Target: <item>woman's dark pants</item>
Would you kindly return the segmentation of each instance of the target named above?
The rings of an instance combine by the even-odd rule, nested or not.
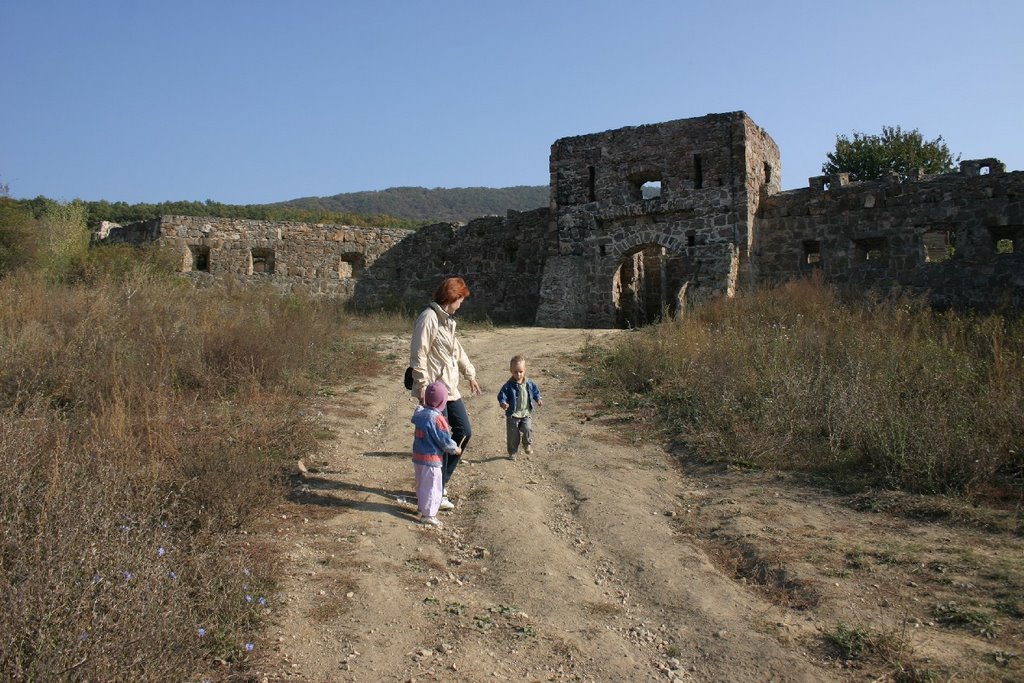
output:
[[[447,403],[444,414],[450,426],[453,439],[464,451],[472,434],[468,415],[462,399]],[[443,486],[447,487],[448,482],[462,457],[445,453],[443,459],[443,471],[442,478]]]

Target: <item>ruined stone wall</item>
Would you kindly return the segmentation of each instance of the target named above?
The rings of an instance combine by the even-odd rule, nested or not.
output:
[[[461,314],[506,323],[532,324],[537,306],[549,211],[544,208],[529,212],[509,212],[508,216],[480,218],[465,225],[438,224],[411,231],[393,229],[167,215],[155,220],[124,225],[104,224],[97,234],[98,242],[140,244],[158,242],[177,250],[180,270],[199,284],[223,284],[230,281],[237,285],[268,284],[283,292],[301,292],[338,297],[361,309],[413,309],[426,305],[443,276],[456,275],[465,278],[472,292]]]
[[[779,149],[771,137],[748,117],[745,121],[745,176],[746,180],[744,198],[746,208],[745,225],[753,226],[762,201],[769,195],[779,192],[781,188],[781,166]],[[755,287],[759,278],[758,263],[755,256],[756,230],[748,229],[743,242],[739,244],[740,250],[740,286],[747,289]]]
[[[777,189],[780,175],[777,146],[743,111],[565,138],[553,143],[550,160],[553,211],[555,216],[536,323],[541,325],[603,327],[647,322],[623,319],[623,295],[637,284],[622,282],[623,265],[633,272],[653,272],[654,265],[661,269],[662,303],[671,306],[683,288],[696,300],[718,295],[731,295],[746,257],[752,210],[750,196],[759,197],[764,186]],[[647,247],[661,247],[658,263],[639,269],[629,265],[635,252],[658,254]],[[645,199],[641,192],[645,183],[660,183],[660,196]]]
[[[97,231],[93,234],[92,238],[95,243],[108,244],[125,244],[137,246],[156,242],[160,236],[160,219],[147,220],[124,225],[108,221],[102,221]]]
[[[413,309],[425,306],[443,277],[455,275],[465,279],[471,291],[459,313],[466,318],[487,319],[500,323],[533,324],[539,300],[540,283],[546,249],[545,241],[550,214],[547,207],[527,212],[509,211],[507,216],[479,218],[464,225],[446,223],[423,227],[394,246],[368,269],[358,284],[352,302],[358,309],[372,309],[383,304]]]
[[[826,281],[848,290],[904,291],[914,294],[925,294],[939,307],[987,309],[1005,304],[1020,309],[1024,303],[1024,172],[1005,173],[1003,165],[995,159],[963,161],[960,172],[913,179],[849,183],[845,174],[809,179],[813,187],[776,194],[763,200],[756,224],[760,278],[763,283],[786,281],[820,270]]]
[[[97,236],[102,242],[162,242],[178,250],[181,270],[198,282],[268,283],[281,290],[342,297],[359,309],[400,308],[414,310],[426,305],[443,276],[465,277],[473,295],[463,304],[462,315],[505,323],[584,327],[645,325],[686,305],[820,272],[826,282],[851,290],[905,291],[929,296],[935,305],[963,308],[1024,307],[1024,172],[1007,173],[998,159],[966,160],[957,174],[852,184],[845,175],[812,178],[807,189],[782,192],[779,150],[772,138],[742,111],[562,138],[552,145],[550,159],[551,207],[457,224],[436,224],[414,232],[362,227],[170,216],[126,226],[104,225]],[[644,196],[645,186],[657,186],[657,196]]]
[[[348,298],[352,296],[358,279],[383,254],[408,235],[408,231],[395,229],[186,216],[163,216],[156,220],[123,226],[106,226],[99,235],[103,242],[141,243],[156,241],[174,249],[179,253],[181,271],[200,283],[232,281],[240,285],[267,283],[283,291],[302,291],[315,295],[328,295]]]

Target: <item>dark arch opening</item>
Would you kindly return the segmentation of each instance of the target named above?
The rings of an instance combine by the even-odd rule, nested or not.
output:
[[[646,244],[636,247],[623,255],[613,277],[613,299],[617,326],[624,328],[638,327],[659,322],[667,316],[675,316],[685,304],[685,299],[693,272],[689,259],[684,255],[675,254],[659,244]]]

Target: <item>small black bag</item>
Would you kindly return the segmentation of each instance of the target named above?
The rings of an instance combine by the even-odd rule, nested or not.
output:
[[[407,390],[411,390],[413,386],[413,370],[411,366],[406,368],[404,376],[404,385]]]

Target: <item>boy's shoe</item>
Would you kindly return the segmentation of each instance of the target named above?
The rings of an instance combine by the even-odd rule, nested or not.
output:
[[[443,496],[441,502],[439,506],[439,510],[446,511],[455,509],[455,505],[445,496]]]
[[[510,453],[509,452],[508,457],[510,460],[515,460],[517,454],[515,453]]]
[[[533,451],[532,446],[528,445],[524,447],[524,452],[528,455],[532,454]]]
[[[420,518],[420,523],[424,525],[436,527],[438,528],[443,527],[443,523],[435,517],[430,517],[424,516]]]

